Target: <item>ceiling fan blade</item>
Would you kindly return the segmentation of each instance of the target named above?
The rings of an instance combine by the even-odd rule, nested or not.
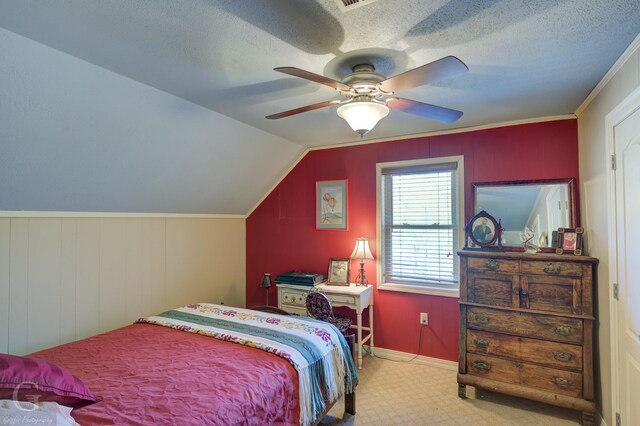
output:
[[[324,76],[320,75],[294,67],[279,67],[273,69],[276,71],[296,77],[302,78],[310,81],[322,84],[337,90],[346,91],[350,90],[349,86],[340,82],[336,80],[331,79]]]
[[[273,120],[283,118],[313,110],[331,106],[332,105],[342,102],[338,100],[329,100],[331,101],[326,101],[286,111],[266,116],[267,119]]]
[[[408,71],[390,78],[380,83],[379,88],[386,93],[393,93],[404,90],[435,82],[467,73],[469,69],[464,63],[454,56],[448,56],[441,59]]]
[[[386,101],[388,107],[403,112],[446,123],[451,123],[456,121],[464,114],[460,111],[412,100],[399,98],[391,98]]]

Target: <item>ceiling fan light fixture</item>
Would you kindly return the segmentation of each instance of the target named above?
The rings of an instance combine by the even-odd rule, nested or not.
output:
[[[367,133],[372,130],[379,121],[388,115],[389,111],[389,107],[384,103],[369,100],[365,101],[354,101],[341,105],[337,110],[338,116],[344,119],[355,132],[359,133],[362,137]]]
[[[340,81],[294,67],[278,67],[273,70],[333,88],[346,100],[341,101],[337,99],[321,102],[266,116],[267,119],[275,120],[339,104],[337,111],[338,116],[344,119],[354,131],[363,136],[373,129],[380,120],[388,115],[390,109],[445,123],[453,123],[463,115],[461,111],[404,98],[389,96],[397,92],[431,83],[468,72],[468,67],[455,56],[448,56],[389,78],[377,72],[372,64],[363,62],[352,67],[352,73],[346,76]],[[338,0],[346,3],[372,1],[376,0]]]

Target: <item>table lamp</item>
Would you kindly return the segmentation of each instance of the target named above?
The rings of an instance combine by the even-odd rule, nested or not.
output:
[[[357,286],[368,286],[368,281],[365,274],[364,265],[364,260],[373,260],[374,258],[370,250],[368,240],[367,238],[358,238],[354,249],[350,257],[352,259],[356,259],[360,260],[360,268],[359,273],[355,281]]]
[[[266,292],[266,305],[268,306],[269,304],[268,300],[269,292],[269,288],[272,287],[271,274],[267,273],[265,273],[259,285],[259,287],[264,288]]]

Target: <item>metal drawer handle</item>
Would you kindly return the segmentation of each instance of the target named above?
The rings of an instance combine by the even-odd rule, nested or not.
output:
[[[475,344],[481,346],[489,346],[490,342],[489,339],[477,338],[473,340]]]
[[[520,293],[522,297],[527,297],[529,294],[530,293],[526,290],[521,290]]]
[[[480,315],[476,315],[475,318],[475,322],[479,323],[480,324],[488,324],[489,322],[489,318],[485,316]]]
[[[491,369],[491,365],[481,361],[474,361],[473,364],[473,366],[476,370],[486,372],[490,370]]]
[[[553,357],[557,360],[559,361],[568,362],[572,360],[573,355],[571,354],[558,351],[554,351],[553,353]]]
[[[554,331],[555,333],[562,336],[569,336],[573,334],[573,328],[569,326],[561,325],[556,325]]]
[[[553,263],[548,263],[543,267],[543,271],[548,274],[558,275],[561,271],[561,266]]]
[[[555,384],[560,387],[566,388],[569,387],[569,383],[570,384],[568,380],[560,377],[554,376],[551,381]]]
[[[500,267],[500,266],[499,262],[493,259],[490,259],[486,261],[485,266],[488,269],[494,271],[498,270]]]

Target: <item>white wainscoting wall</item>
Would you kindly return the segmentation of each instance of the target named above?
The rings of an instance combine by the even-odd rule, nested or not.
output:
[[[230,218],[153,216],[71,217],[37,215],[40,217],[0,217],[0,351],[20,355],[93,335],[129,324],[138,318],[194,302],[224,303],[230,305],[245,306],[245,220],[241,217]]]

